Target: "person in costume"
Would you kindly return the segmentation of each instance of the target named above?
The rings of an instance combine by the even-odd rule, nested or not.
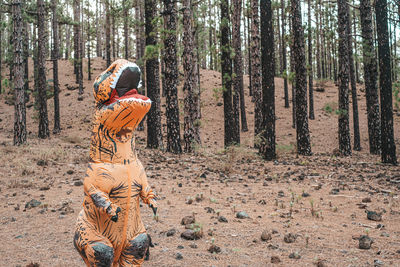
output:
[[[145,96],[138,94],[137,89],[141,87],[141,72],[139,67],[135,64],[126,60],[120,59],[113,63],[102,73],[96,78],[93,89],[96,104],[93,127],[91,138],[90,159],[84,182],[84,195],[83,208],[78,216],[74,238],[74,244],[87,266],[105,267],[130,266],[140,266],[148,252],[151,241],[141,220],[139,203],[140,199],[151,207],[155,216],[157,210],[156,197],[149,185],[143,166],[137,157],[135,149],[134,131],[151,107],[151,100]]]

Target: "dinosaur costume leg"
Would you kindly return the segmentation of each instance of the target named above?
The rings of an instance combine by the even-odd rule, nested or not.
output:
[[[96,106],[91,140],[90,155],[91,162],[89,163],[84,182],[84,195],[83,208],[78,217],[74,239],[74,244],[87,266],[97,267],[140,266],[148,254],[148,249],[151,244],[151,239],[147,234],[140,216],[140,200],[151,207],[155,215],[157,208],[156,197],[148,183],[144,169],[136,154],[133,132],[150,108],[152,102],[146,97],[138,94],[136,89],[141,85],[140,70],[137,65],[125,60],[117,60],[105,71],[97,77],[94,86],[94,94],[96,101]]]
[[[81,256],[84,260],[87,266],[106,267],[111,267],[114,259],[114,251],[113,247],[111,243],[106,237],[102,235],[84,218],[85,216],[83,212],[81,212],[78,218],[77,226],[77,230],[75,234],[74,243],[75,247],[79,252]]]

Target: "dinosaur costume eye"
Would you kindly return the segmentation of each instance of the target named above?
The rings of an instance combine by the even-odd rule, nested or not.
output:
[[[133,89],[137,89],[141,87],[141,72],[139,67],[134,63],[128,61],[124,59],[119,59],[111,64],[106,70],[97,77],[95,81],[93,87],[93,91],[96,102],[103,104],[113,99],[117,94],[119,98],[129,91]]]

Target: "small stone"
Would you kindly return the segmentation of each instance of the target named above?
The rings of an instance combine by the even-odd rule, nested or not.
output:
[[[289,243],[294,243],[296,241],[297,235],[290,233],[289,233],[285,235],[284,238],[284,242]]]
[[[302,195],[302,197],[308,197],[311,195],[309,193],[305,192],[303,192]]]
[[[218,216],[218,221],[221,222],[227,223],[229,221],[223,216]]]
[[[173,228],[169,230],[168,230],[166,234],[167,236],[167,237],[175,235],[176,231],[177,230]]]
[[[189,247],[194,249],[198,248],[197,244],[195,243],[191,243],[189,246]]]
[[[191,204],[193,203],[193,199],[190,197],[189,196],[186,200],[186,204],[190,205]]]
[[[187,225],[195,223],[195,217],[193,216],[187,216],[183,217],[181,221],[181,225]]]
[[[374,267],[377,267],[385,265],[384,264],[381,260],[375,259],[374,262]]]
[[[209,207],[208,207],[203,208],[208,212],[206,213],[215,213],[215,210],[213,208]]]
[[[365,203],[371,203],[371,198],[370,197],[366,197],[362,199],[362,202]]]
[[[25,209],[27,209],[34,208],[42,204],[41,203],[41,202],[34,199],[31,200],[25,204]]]
[[[284,192],[282,190],[278,192],[278,197],[284,197]]]
[[[381,234],[382,237],[388,237],[391,235],[387,234],[389,233],[383,232]]]
[[[316,266],[319,267],[327,267],[327,264],[325,260],[319,260],[316,262]]]
[[[82,186],[83,184],[83,182],[81,181],[75,181],[74,184],[74,186]]]
[[[378,229],[383,229],[385,226],[383,224],[379,224],[375,227]]]
[[[367,209],[366,213],[367,211],[367,218],[370,220],[376,221],[380,221],[382,220],[382,216],[381,214],[374,211],[368,211]]]
[[[395,252],[398,254],[400,254],[400,249]]]
[[[281,261],[279,257],[277,256],[271,256],[271,263],[280,263]]]
[[[51,188],[47,185],[45,186],[40,187],[40,189],[38,190],[42,191],[46,191],[50,189]]]
[[[294,252],[290,254],[289,253],[289,258],[294,259],[300,259],[301,257],[301,256],[298,252]]]
[[[46,166],[47,165],[47,161],[41,159],[37,161],[37,165],[40,166]]]
[[[183,255],[179,252],[177,252],[175,258],[175,259],[180,260],[184,259],[183,258]]]
[[[178,245],[177,248],[180,249],[184,249],[184,246],[180,245]]]
[[[75,172],[73,170],[69,170],[68,169],[67,174],[71,175]]]
[[[67,191],[66,194],[69,195],[74,191],[71,189]]]
[[[368,236],[366,235],[364,235],[359,238],[359,249],[370,249],[371,247],[372,242],[373,244],[373,239],[372,239]]]
[[[337,188],[333,188],[330,192],[331,195],[335,195],[339,194],[340,190]]]
[[[197,231],[190,229],[188,229],[182,233],[181,234],[181,238],[185,239],[186,240],[197,240],[201,238],[202,236],[202,231]]]
[[[78,97],[77,100],[79,101],[83,101],[83,96],[82,95]]]
[[[200,177],[201,178],[206,178],[207,177],[205,172],[201,174]]]
[[[274,245],[270,244],[266,247],[269,249],[271,249],[275,250],[279,248],[279,246],[278,245]]]
[[[268,230],[264,230],[261,235],[261,240],[266,242],[267,241],[271,240],[272,238],[271,232],[270,234]]]
[[[239,211],[241,212],[237,212],[236,217],[240,219],[250,218],[249,217],[249,215],[244,211]]]
[[[212,244],[209,248],[208,251],[211,253],[219,253],[221,252],[221,248],[220,247],[215,245],[216,244]]]
[[[180,183],[179,182],[178,187],[182,187],[182,183]]]

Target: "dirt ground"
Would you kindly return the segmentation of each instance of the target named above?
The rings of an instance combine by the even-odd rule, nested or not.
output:
[[[143,206],[142,217],[155,245],[151,250],[150,261],[145,262],[144,266],[400,266],[400,167],[380,164],[380,157],[369,155],[365,101],[362,85],[358,85],[362,152],[354,152],[351,157],[336,156],[337,140],[337,116],[334,111],[337,100],[337,89],[331,82],[324,85],[325,92],[315,92],[315,109],[316,119],[310,122],[313,157],[298,157],[295,152],[295,130],[291,126],[291,109],[284,109],[283,80],[276,78],[276,128],[278,159],[273,162],[263,161],[253,148],[254,106],[246,90],[246,108],[249,131],[241,134],[241,147],[223,150],[223,111],[222,98],[214,88],[221,88],[221,77],[217,71],[201,70],[202,99],[202,145],[195,154],[176,155],[146,148],[145,132],[137,132],[137,147],[151,184],[159,196],[159,221],[154,220],[150,209]],[[83,262],[73,246],[74,225],[83,199],[82,183],[88,160],[92,112],[93,108],[92,81],[84,81],[85,91],[83,101],[77,101],[79,91],[66,88],[75,85],[72,65],[67,61],[60,61],[61,133],[46,140],[37,139],[38,117],[30,100],[27,111],[28,144],[20,147],[12,146],[14,107],[5,103],[10,96],[0,95],[0,204],[0,266],[26,266],[33,262],[42,266],[84,266]],[[186,230],[181,223],[182,217],[195,215],[196,224],[191,226],[203,232],[203,238],[193,241],[184,240],[180,234]],[[396,150],[400,151],[400,111],[394,111]],[[373,239],[371,249],[359,249],[359,237],[364,235]],[[106,66],[102,60],[96,59],[94,63],[94,77]],[[50,128],[53,129],[53,102],[51,98],[48,102]],[[237,218],[237,213],[244,211],[249,218]],[[376,219],[381,221],[367,219],[367,211]],[[208,251],[212,245],[217,252],[212,253]],[[183,110],[181,105],[181,120],[183,120]],[[46,79],[51,79],[51,70]],[[328,106],[334,110],[330,114]]]

